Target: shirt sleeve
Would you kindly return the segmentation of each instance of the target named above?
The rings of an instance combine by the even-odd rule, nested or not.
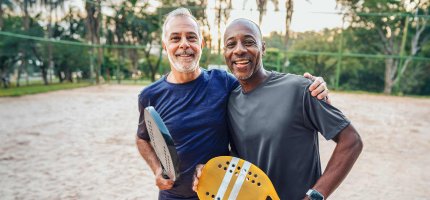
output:
[[[137,132],[137,136],[141,139],[148,141],[150,140],[146,126],[145,120],[144,117],[144,113],[145,105],[147,105],[146,101],[147,102],[149,101],[147,97],[146,98],[143,92],[138,96],[138,102],[139,118]]]
[[[327,141],[333,138],[351,123],[343,114],[340,110],[329,104],[324,101],[319,100],[311,95],[309,91],[310,84],[304,89],[303,100],[303,109],[304,123],[307,127],[315,130],[320,132]]]
[[[239,86],[239,83],[237,79],[231,74],[227,72],[226,73],[227,78],[227,82],[228,86],[227,87],[229,91],[230,92],[235,89],[235,88]]]

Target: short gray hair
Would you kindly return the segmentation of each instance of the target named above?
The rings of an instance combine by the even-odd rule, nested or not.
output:
[[[181,16],[184,17],[189,17],[194,21],[196,22],[198,31],[198,35],[201,43],[203,39],[202,36],[202,34],[200,28],[200,26],[197,20],[192,14],[189,9],[182,7],[180,7],[168,13],[164,22],[162,29],[162,41],[165,42],[166,32],[165,33],[166,26],[169,21],[175,17]]]

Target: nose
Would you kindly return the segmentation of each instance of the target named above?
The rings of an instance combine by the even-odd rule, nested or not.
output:
[[[187,37],[182,37],[181,41],[180,42],[180,46],[178,47],[185,49],[189,47],[190,46],[186,38]]]
[[[245,53],[246,51],[246,47],[242,44],[243,43],[239,41],[233,51],[233,53],[237,55],[241,55]]]

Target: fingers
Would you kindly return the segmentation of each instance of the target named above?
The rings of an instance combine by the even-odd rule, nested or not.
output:
[[[323,91],[327,89],[325,81],[321,77],[317,77],[311,85],[310,84],[309,91],[311,91],[311,95],[315,97],[319,94],[323,92]]]
[[[201,175],[201,172],[204,166],[205,165],[200,164],[196,166],[196,168],[193,178],[193,185],[192,187],[193,191],[197,192],[198,187],[199,179]]]
[[[311,95],[317,98],[317,99],[326,101],[329,104],[331,104],[331,101],[328,96],[329,95],[329,91],[326,83],[322,77],[314,77],[315,79],[314,81],[309,88],[309,91],[311,91]]]
[[[328,89],[325,89],[325,90],[318,94],[317,97],[319,100],[324,100],[322,99],[326,100],[328,96],[328,91],[329,93]]]
[[[330,96],[326,96],[326,100],[325,98],[326,103],[330,104],[331,106],[331,98],[328,97]]]
[[[197,192],[198,184],[198,179],[196,175],[196,173],[193,177],[193,181],[192,190],[195,192]]]
[[[160,174],[160,176],[156,178],[156,186],[161,190],[167,190],[172,188],[174,183],[175,182],[170,179],[164,179]]]
[[[303,76],[308,79],[313,80],[315,79],[314,76],[307,72],[305,72]]]
[[[196,167],[196,172],[197,178],[200,178],[202,170],[204,166],[203,164],[198,164]]]
[[[161,169],[161,171],[157,171],[156,176],[156,186],[161,190],[167,190],[172,188],[174,183],[174,181],[170,179],[167,179],[163,178],[162,171]]]

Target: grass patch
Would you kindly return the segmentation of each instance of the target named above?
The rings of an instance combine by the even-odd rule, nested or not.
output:
[[[6,97],[19,96],[32,94],[43,93],[53,91],[83,87],[93,85],[89,82],[81,82],[79,83],[55,83],[48,85],[39,84],[26,86],[21,86],[19,87],[13,86],[7,89],[3,88],[0,89],[0,97]]]
[[[152,83],[150,80],[133,80],[128,79],[124,80],[121,80],[121,84],[130,85],[144,85],[144,86],[148,85]],[[111,80],[110,82],[111,84],[114,83],[118,83],[117,80]]]

